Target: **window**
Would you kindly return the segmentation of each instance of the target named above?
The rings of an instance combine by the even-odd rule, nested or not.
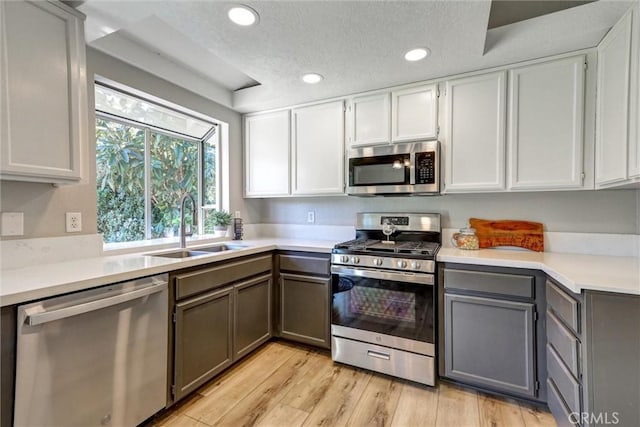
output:
[[[96,130],[97,214],[98,232],[103,233],[104,243],[126,242],[177,236],[180,222],[180,199],[186,191],[196,199],[199,212],[198,233],[209,233],[214,230],[206,221],[206,213],[219,207],[219,133],[215,124],[145,99],[96,82],[95,88],[96,110]],[[191,223],[191,215],[186,215],[187,224]]]

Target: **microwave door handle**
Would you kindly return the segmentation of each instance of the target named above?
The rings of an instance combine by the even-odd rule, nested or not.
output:
[[[415,185],[416,184],[415,175],[415,154],[413,151],[409,154],[410,160],[409,170],[410,180],[409,184],[411,185]]]

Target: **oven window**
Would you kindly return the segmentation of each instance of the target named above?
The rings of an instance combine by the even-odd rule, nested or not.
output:
[[[433,286],[359,277],[344,275],[333,275],[332,324],[430,343],[433,343],[433,325],[434,321],[433,304]]]
[[[352,288],[349,301],[350,305],[350,311],[355,315],[360,315],[388,320],[392,320],[414,324],[416,319],[415,308],[415,295],[410,293],[370,287],[357,286]]]
[[[391,155],[389,156],[379,156],[367,158],[357,158],[349,160],[349,166],[350,186],[381,185],[403,185],[409,183],[409,176],[410,164],[408,155]]]

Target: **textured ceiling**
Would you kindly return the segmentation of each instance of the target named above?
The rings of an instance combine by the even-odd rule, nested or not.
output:
[[[214,1],[117,1],[88,0],[78,8],[87,15],[87,35],[90,45],[242,112],[268,109],[407,83],[595,46],[629,6],[631,2],[603,0],[524,21],[487,30],[491,2],[487,0],[463,1],[277,1],[245,2],[260,14],[259,24],[251,27],[238,27],[227,19],[226,12],[233,3]],[[409,64],[403,58],[404,52],[415,47],[428,47],[432,54],[425,60]],[[317,85],[306,85],[299,80],[304,72],[318,72],[326,79]],[[222,91],[230,95],[215,99]],[[208,90],[207,84],[218,89]]]

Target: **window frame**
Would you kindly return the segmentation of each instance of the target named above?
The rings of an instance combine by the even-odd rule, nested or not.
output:
[[[220,180],[221,176],[220,135],[220,124],[206,121],[194,116],[189,116],[210,124],[212,128],[201,139],[144,123],[95,109],[95,118],[94,122],[100,119],[114,122],[139,129],[144,132],[144,193],[145,235],[144,240],[131,241],[127,243],[150,241],[156,239],[152,237],[151,190],[151,154],[150,145],[151,133],[158,134],[198,144],[198,172],[197,183],[198,193],[196,197],[198,214],[198,234],[204,235],[204,211],[221,208]],[[204,204],[205,183],[204,176],[204,152],[205,144],[214,144],[216,152],[216,197],[215,204]],[[96,81],[96,83],[148,102],[158,103]],[[159,104],[165,108],[169,108],[182,114],[189,115],[168,106]],[[115,244],[124,242],[111,242]]]

